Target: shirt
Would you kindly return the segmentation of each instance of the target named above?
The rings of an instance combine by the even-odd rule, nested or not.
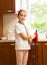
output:
[[[15,49],[18,50],[29,50],[30,48],[30,43],[29,45],[28,40],[21,39],[23,38],[18,34],[21,33],[25,33],[23,34],[27,35],[27,33],[24,25],[17,22],[15,26],[15,43],[16,41],[15,45]]]

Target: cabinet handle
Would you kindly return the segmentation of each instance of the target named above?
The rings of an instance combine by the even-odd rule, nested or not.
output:
[[[13,12],[13,10],[7,10],[7,12]]]
[[[9,44],[13,46],[14,45],[16,44]]]
[[[30,44],[33,45],[34,47],[34,45],[38,46],[38,44],[32,43],[34,44]]]
[[[32,43],[34,44],[30,44],[34,46],[36,44]]]

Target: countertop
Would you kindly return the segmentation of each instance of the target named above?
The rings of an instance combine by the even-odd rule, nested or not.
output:
[[[15,40],[0,40],[0,42],[15,42]],[[41,39],[40,41],[39,39],[37,43],[42,42],[47,42],[47,39]]]
[[[15,42],[15,40],[0,40],[0,42]]]
[[[45,42],[46,44],[47,40],[47,39],[42,39],[38,40],[38,43],[43,42]]]

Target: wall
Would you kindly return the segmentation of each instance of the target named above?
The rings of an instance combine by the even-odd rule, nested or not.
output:
[[[3,34],[4,36],[8,36],[9,35],[10,36],[10,32],[9,34],[8,29],[12,34],[11,35],[14,35],[15,24],[17,20],[16,14],[7,14],[3,15]],[[12,31],[14,32],[11,32]]]

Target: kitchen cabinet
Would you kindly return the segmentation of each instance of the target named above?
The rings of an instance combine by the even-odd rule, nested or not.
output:
[[[35,45],[31,45],[31,50],[29,52],[29,56],[27,65],[47,65],[47,41],[41,41],[37,42]]]
[[[37,51],[37,57],[36,55],[37,61],[36,62],[37,64],[35,65],[47,65],[47,41],[42,41],[37,43],[36,44],[37,48],[36,53]]]
[[[16,61],[15,52],[15,47],[14,49],[15,46],[13,42],[1,42],[0,45],[0,65],[16,65]]]
[[[36,42],[36,48],[37,46],[36,53],[37,53],[36,60],[36,65],[43,65],[43,43],[38,42],[37,44]]]
[[[47,65],[47,41],[45,42],[46,41],[39,42],[41,41],[37,42],[36,44],[32,44],[31,46],[31,50],[29,50],[29,55],[27,65]],[[15,42],[10,42],[6,41],[8,42],[4,41],[6,42],[0,42],[0,65],[18,65],[16,63],[16,59],[15,46]]]
[[[2,14],[7,13],[14,13],[15,11],[15,0],[0,0],[0,13],[4,13]]]

